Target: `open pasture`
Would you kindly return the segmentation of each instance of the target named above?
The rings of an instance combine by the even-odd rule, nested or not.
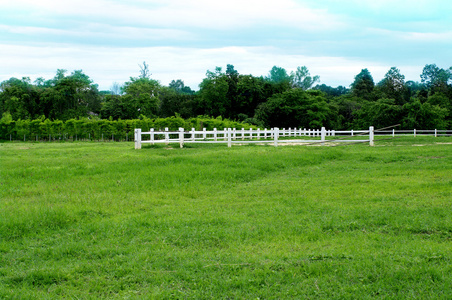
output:
[[[182,149],[160,145],[134,150],[134,143],[0,143],[0,299],[135,299],[152,298],[203,299],[310,299],[327,298],[331,299],[382,298],[452,299],[452,139],[448,137],[406,137],[376,143],[375,148],[364,144],[332,147],[287,146],[283,147],[261,146],[188,145]]]

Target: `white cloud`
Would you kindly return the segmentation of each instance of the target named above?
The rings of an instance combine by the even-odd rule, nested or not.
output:
[[[226,1],[196,0],[151,1],[141,2],[139,6],[131,5],[127,2],[121,3],[104,0],[78,1],[77,0],[67,1],[44,0],[40,1],[24,0],[16,0],[10,8],[20,12],[21,8],[26,7],[30,11],[34,11],[33,15],[38,18],[44,18],[49,16],[58,17],[76,17],[105,20],[111,23],[115,22],[119,23],[136,24],[142,26],[188,27],[222,29],[240,28],[262,24],[276,24],[293,26],[300,29],[313,30],[319,30],[334,29],[341,25],[341,21],[324,10],[315,10],[291,0],[281,0],[276,2],[271,0],[230,0]]]
[[[7,70],[17,70],[12,74],[0,74],[0,82],[14,76],[20,78],[27,75],[33,80],[39,77],[43,77],[49,79],[53,77],[57,69],[66,69],[70,71],[81,69],[104,89],[109,89],[114,81],[121,83],[129,80],[129,76],[138,76],[139,70],[138,64],[146,61],[150,66],[152,78],[159,80],[162,84],[166,85],[173,79],[183,79],[186,84],[197,90],[199,84],[205,76],[207,70],[213,70],[217,66],[225,68],[227,64],[233,64],[240,74],[251,74],[255,76],[267,75],[270,69],[275,65],[285,68],[290,72],[298,66],[306,65],[310,71],[312,75],[320,75],[321,82],[333,86],[341,85],[349,86],[361,69],[368,68],[374,77],[375,82],[380,81],[391,66],[389,65],[376,64],[371,61],[356,60],[340,57],[312,57],[300,55],[284,55],[279,49],[272,47],[230,47],[206,49],[167,47],[132,48],[119,48],[91,47],[87,48],[61,47],[28,47],[22,46],[0,45],[0,64]],[[417,80],[422,69],[415,66],[398,66],[402,71],[407,70],[406,76],[408,80]]]

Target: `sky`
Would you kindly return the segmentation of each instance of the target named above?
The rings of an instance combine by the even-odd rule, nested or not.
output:
[[[291,72],[299,66],[307,66],[311,74],[320,76],[320,83],[335,87],[340,85],[348,87],[362,69],[368,68],[377,84],[391,67],[397,67],[408,80],[419,81],[425,64],[435,64],[442,68],[450,68],[452,64],[452,1],[448,0],[246,0],[129,0],[125,1],[113,0],[0,0],[0,82],[12,78],[30,77],[32,81],[40,77],[51,80],[59,68],[69,71],[81,70],[99,85],[99,90],[109,90],[115,82],[121,84],[138,75],[143,62],[148,63],[152,78],[167,86],[172,80],[182,79],[187,86],[197,91],[207,71],[219,66],[225,70],[227,64],[232,64],[239,73],[265,77],[274,65]]]

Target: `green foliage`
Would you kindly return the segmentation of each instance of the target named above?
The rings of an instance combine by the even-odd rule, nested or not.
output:
[[[297,68],[296,72],[292,72],[291,74],[292,82],[292,86],[295,88],[300,88],[304,90],[307,90],[312,88],[315,83],[320,81],[320,77],[317,75],[312,77],[307,67],[305,66],[301,66],[303,67],[297,67]]]
[[[372,100],[373,98],[372,96],[375,84],[374,83],[373,78],[368,69],[363,69],[359,74],[355,76],[355,80],[354,81],[351,85],[351,91],[354,96],[367,100]]]
[[[147,118],[159,118],[180,117],[187,119],[202,115],[214,118],[219,117],[261,126],[291,127],[300,126],[313,127],[324,126],[336,129],[356,129],[401,123],[405,126],[423,126],[452,129],[452,69],[443,69],[433,64],[425,66],[421,75],[421,82],[405,81],[405,76],[395,67],[390,68],[383,78],[376,86],[368,69],[364,69],[356,76],[349,90],[341,86],[335,88],[323,84],[312,87],[319,80],[319,76],[311,76],[306,66],[299,67],[289,74],[284,68],[274,66],[266,77],[241,74],[229,63],[224,72],[220,66],[208,72],[199,86],[200,90],[196,92],[185,86],[181,79],[174,80],[167,86],[163,86],[156,80],[150,78],[149,66],[144,61],[140,68],[140,77],[132,77],[123,85],[115,83],[110,91],[99,92],[96,84],[79,69],[68,75],[66,70],[59,69],[51,80],[39,78],[32,84],[28,77],[20,79],[12,78],[0,83],[0,114],[7,113],[23,127],[13,133],[18,138],[18,131],[33,134],[39,131],[42,115],[45,119],[66,121],[88,118],[111,120],[133,120]],[[3,139],[6,133],[11,134],[11,125],[4,125]],[[99,126],[109,132],[118,131],[107,126]],[[309,94],[301,95],[295,90],[308,90]],[[48,129],[56,134],[65,130]],[[75,133],[78,129],[74,127],[69,131]],[[29,125],[25,120],[34,120]]]
[[[416,99],[412,99],[414,100],[404,105],[404,109],[407,115],[403,120],[403,125],[405,128],[440,129],[444,129],[448,128],[448,123],[446,119],[448,113],[447,109],[428,103],[422,103]]]
[[[120,120],[90,119],[86,118],[78,119],[71,119],[64,121],[58,120],[52,121],[43,117],[33,120],[20,120],[14,121],[9,113],[5,113],[0,120],[0,140],[24,140],[24,135],[27,140],[35,140],[37,135],[39,140],[58,139],[65,138],[74,140],[79,139],[87,139],[94,140],[109,139],[113,136],[117,140],[132,139],[135,127],[146,131],[152,128],[159,130],[166,128],[173,131],[177,130],[181,127],[187,129],[195,128],[199,131],[206,127],[209,131],[215,128],[221,129],[226,128],[256,128],[255,126],[226,119],[205,117],[202,116],[195,118],[184,119],[180,117],[158,118],[152,119],[142,115],[140,119],[124,120]]]
[[[267,127],[290,127],[319,128],[327,125],[328,117],[331,116],[331,107],[327,104],[326,100],[319,91],[313,91],[307,92],[300,89],[293,89],[281,94],[277,94],[270,97],[268,101],[259,106],[256,112],[256,119],[261,120]]]

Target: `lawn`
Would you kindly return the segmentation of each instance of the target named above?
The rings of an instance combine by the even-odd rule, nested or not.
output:
[[[452,299],[452,137],[406,137],[376,143],[375,148],[362,144],[331,147],[307,146],[263,146],[189,145],[181,150],[178,145],[148,146],[135,151],[133,143],[0,143],[0,299],[145,299],[149,298],[200,299],[357,299],[375,298],[394,299]]]

